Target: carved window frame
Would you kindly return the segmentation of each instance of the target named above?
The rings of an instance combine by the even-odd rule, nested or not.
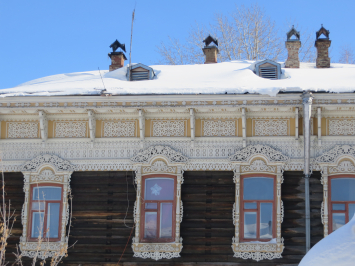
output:
[[[331,219],[332,218],[328,217],[332,215],[331,206],[330,208],[331,200],[331,196],[330,181],[332,178],[343,177],[348,177],[355,178],[355,157],[351,155],[341,155],[337,158],[333,158],[334,160],[327,162],[321,162],[320,159],[321,157],[318,159],[321,170],[321,182],[323,186],[323,200],[321,208],[321,218],[323,225],[324,232],[324,237],[328,236],[332,232]]]
[[[54,155],[49,154],[45,154],[37,157],[21,166],[21,171],[24,176],[24,185],[25,199],[22,210],[22,217],[21,217],[23,228],[22,236],[20,238],[20,245],[21,255],[33,258],[36,256],[41,259],[45,259],[51,257],[64,256],[68,247],[68,237],[66,234],[66,229],[69,219],[69,209],[68,196],[70,189],[70,179],[74,168],[70,163]],[[62,198],[60,214],[60,234],[59,239],[55,240],[51,239],[45,240],[41,243],[36,239],[30,237],[30,227],[31,222],[29,220],[31,217],[30,210],[31,212],[31,188],[35,186],[47,185],[62,186]]]
[[[182,239],[180,236],[180,223],[182,222],[183,212],[183,205],[181,199],[181,186],[183,183],[183,167],[187,161],[187,158],[167,146],[153,146],[136,155],[136,156],[130,159],[132,160],[136,169],[136,175],[135,180],[137,187],[137,192],[134,210],[135,234],[132,243],[132,248],[134,253],[134,257],[147,258],[156,260],[163,259],[170,259],[180,257],[180,253],[182,249]],[[146,176],[159,175],[174,176],[176,183],[175,190],[176,200],[175,211],[175,232],[174,241],[169,243],[159,242],[145,242],[141,241],[141,224],[142,212],[141,208],[143,192],[142,191],[143,187],[142,182]]]
[[[234,180],[236,193],[235,196],[235,202],[233,208],[233,222],[235,226],[235,234],[232,241],[232,248],[234,253],[234,257],[259,261],[265,259],[271,260],[277,258],[282,258],[281,255],[284,249],[283,239],[281,236],[281,225],[283,221],[284,212],[283,203],[281,199],[281,185],[283,182],[283,168],[289,159],[288,157],[268,146],[264,145],[251,145],[239,151],[235,154],[229,157],[230,161],[234,166]],[[259,241],[245,242],[241,242],[241,235],[240,237],[242,223],[241,222],[241,189],[241,176],[253,175],[256,174],[263,176],[275,176],[275,184],[276,191],[274,191],[275,198],[274,215],[274,221],[273,222],[276,229],[273,233],[276,237],[276,241],[263,242]]]

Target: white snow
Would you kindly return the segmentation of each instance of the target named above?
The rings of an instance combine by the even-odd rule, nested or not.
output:
[[[288,69],[282,68],[282,80],[271,80],[260,78],[251,70],[253,61],[232,61],[223,63],[211,64],[181,65],[151,65],[156,75],[153,80],[129,82],[126,78],[127,66],[111,72],[101,70],[102,80],[99,71],[94,71],[55,75],[30,81],[13,88],[0,90],[0,97],[15,96],[42,96],[65,95],[99,95],[105,86],[108,93],[115,95],[156,94],[226,94],[256,93],[274,96],[280,91],[294,91],[301,92],[306,90],[332,92],[355,92],[355,65],[345,64],[331,64],[331,68],[317,69],[314,63],[301,63],[301,69]]]
[[[306,255],[302,260],[298,266],[355,266],[355,215],[347,224],[342,227],[338,229],[322,240],[315,245]]]

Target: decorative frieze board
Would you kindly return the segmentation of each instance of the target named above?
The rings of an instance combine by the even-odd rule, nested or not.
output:
[[[187,135],[187,120],[151,120],[151,131],[150,136],[153,137],[182,137]]]
[[[236,132],[238,129],[238,121],[232,121],[228,120],[224,121],[218,120],[201,120],[201,127],[203,130],[203,136],[218,136],[218,137],[222,136],[227,137],[236,136]]]
[[[289,135],[289,131],[290,123],[289,119],[270,119],[266,120],[266,119],[263,120],[253,119],[252,123],[253,129],[253,136],[287,136]]]
[[[101,128],[102,132],[102,137],[112,137],[110,138],[119,137],[133,137],[137,136],[137,132],[138,128],[137,125],[137,121],[123,120],[125,121],[103,121],[102,124]]]
[[[26,122],[39,121],[39,117],[37,113],[37,111],[35,115],[12,115],[2,114],[1,117],[1,121],[8,121],[6,122],[15,121],[20,122],[24,121]]]
[[[27,139],[35,138],[39,138],[40,134],[39,122],[6,122],[6,137],[10,139],[24,139],[29,138]]]

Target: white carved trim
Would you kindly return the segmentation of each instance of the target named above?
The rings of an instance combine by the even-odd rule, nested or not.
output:
[[[132,248],[134,253],[134,257],[149,258],[156,260],[163,259],[163,258],[168,259],[179,257],[182,249],[182,239],[180,236],[180,223],[182,222],[183,212],[183,205],[181,199],[181,186],[184,182],[183,173],[184,172],[181,165],[174,163],[170,164],[160,159],[162,154],[168,161],[168,158],[176,158],[177,153],[168,147],[158,146],[158,148],[154,147],[151,149],[146,150],[144,154],[150,156],[137,157],[140,161],[144,161],[146,164],[136,164],[136,175],[135,180],[137,187],[136,201],[134,207],[135,235],[132,242]],[[153,173],[168,173],[176,176],[176,209],[175,232],[175,241],[171,243],[140,243],[140,228],[141,208],[140,210],[142,194],[142,174]],[[178,154],[178,161],[181,161],[180,157],[182,155]],[[144,157],[144,160],[140,159]]]
[[[135,156],[131,158],[131,161],[135,163],[147,163],[154,157],[158,155],[160,155],[164,156],[168,159],[170,163],[183,163],[188,161],[188,158],[179,153],[167,146],[162,146],[156,145],[158,146],[152,146],[143,151],[139,153]]]
[[[246,259],[252,259],[257,261],[267,259],[282,258],[281,254],[284,248],[283,239],[281,236],[281,223],[283,222],[284,212],[283,203],[281,199],[281,185],[283,182],[283,168],[286,160],[281,162],[282,159],[288,159],[287,157],[269,147],[269,149],[264,146],[260,147],[259,146],[252,148],[248,147],[243,149],[247,153],[238,153],[236,158],[240,159],[235,163],[234,175],[235,191],[235,203],[233,209],[233,223],[235,226],[235,234],[232,241],[232,248],[234,253],[234,257]],[[241,175],[252,172],[257,173],[268,172],[276,176],[276,189],[275,193],[276,201],[276,220],[274,217],[274,222],[276,222],[276,243],[254,243],[248,242],[240,243],[240,211],[241,205],[240,192],[241,188],[240,183]],[[261,159],[257,158],[250,162],[249,159],[256,156],[263,158]],[[272,158],[274,160],[268,160],[268,158]]]
[[[230,161],[235,162],[248,162],[253,156],[258,155],[262,155],[266,157],[270,162],[285,162],[289,160],[289,158],[285,155],[269,146],[263,145],[251,145],[244,148],[229,157]]]
[[[329,174],[342,173],[355,173],[355,168],[354,164],[350,161],[348,161],[346,160],[339,163],[338,166],[333,167],[329,167]]]
[[[265,120],[267,119],[259,120],[253,119],[254,132],[254,136],[288,136],[289,134],[289,119],[281,119]]]
[[[236,136],[236,132],[237,128],[236,125],[236,121],[232,120],[233,121],[227,120],[228,121],[214,120],[201,120],[201,127],[203,130],[203,136],[208,136],[212,137],[221,136],[227,137],[232,136]]]
[[[84,138],[88,136],[87,128],[89,124],[85,121],[64,121],[62,122],[55,122],[53,123],[55,135],[56,138]]]
[[[38,122],[8,122],[6,123],[7,127],[7,138],[12,139],[36,138],[39,138],[39,126]]]
[[[185,120],[152,120],[151,123],[151,131],[152,129],[151,136],[154,137],[181,137],[186,136],[187,121]]]
[[[21,218],[23,229],[22,235],[20,238],[20,247],[22,256],[34,257],[37,256],[42,259],[54,256],[60,256],[65,255],[68,245],[68,237],[66,234],[66,229],[69,219],[69,209],[68,196],[70,189],[70,178],[74,167],[68,162],[54,155],[45,154],[37,157],[31,161],[24,164],[21,168],[22,172],[24,175],[24,186],[25,198]],[[63,193],[61,229],[60,241],[56,242],[51,242],[43,241],[40,246],[37,241],[29,241],[27,235],[28,223],[30,216],[30,190],[31,184],[40,184],[43,183],[54,183],[63,185],[62,193]]]

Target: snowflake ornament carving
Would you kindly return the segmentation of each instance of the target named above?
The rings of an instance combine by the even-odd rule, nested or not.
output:
[[[162,186],[161,188],[157,183],[152,187],[151,188],[152,194],[156,196],[160,195],[160,191],[162,190]]]

